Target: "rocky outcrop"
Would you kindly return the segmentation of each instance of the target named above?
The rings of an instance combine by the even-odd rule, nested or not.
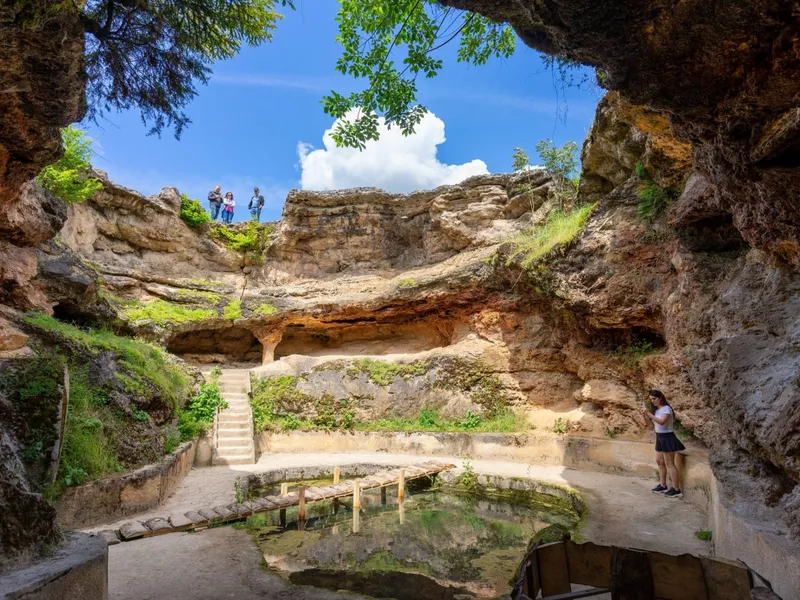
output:
[[[550,177],[541,169],[522,175],[491,175],[471,177],[460,184],[407,194],[393,194],[372,188],[322,192],[292,190],[287,198],[277,238],[269,248],[267,271],[274,278],[333,275],[348,272],[408,269],[441,262],[462,251],[493,245],[531,222],[531,212],[552,196]]]
[[[557,54],[597,68],[605,88],[617,91],[630,103],[656,110],[669,117],[676,138],[692,143],[695,168],[716,187],[713,202],[729,215],[740,234],[754,247],[764,249],[800,269],[800,221],[796,218],[800,207],[800,165],[796,162],[800,145],[800,120],[797,115],[797,95],[800,88],[797,72],[800,62],[796,47],[800,34],[794,3],[787,0],[760,0],[749,2],[714,0],[666,5],[656,0],[607,3],[601,6],[582,0],[568,0],[555,4],[524,0],[445,0],[443,4],[480,13],[494,20],[510,23],[526,44],[549,54]],[[697,197],[696,201],[705,203],[709,198]],[[694,212],[705,210],[702,204]]]
[[[59,129],[81,119],[85,110],[83,67],[84,38],[77,12],[69,10],[53,11],[44,0],[21,3],[5,4],[0,10],[0,55],[3,59],[0,69],[0,201],[5,211],[19,200],[19,192],[23,185],[38,174],[43,167],[57,160],[62,153]]]
[[[180,219],[180,194],[176,188],[165,188],[157,195],[145,197],[134,191],[110,182],[104,174],[96,171],[104,187],[86,202],[69,206],[69,217],[60,237],[65,245],[84,259],[101,265],[106,272],[124,276],[135,276],[140,272],[144,277],[213,279],[237,273],[243,264],[241,256],[192,229]]]

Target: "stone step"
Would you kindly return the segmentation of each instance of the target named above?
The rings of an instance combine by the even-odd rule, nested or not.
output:
[[[245,416],[250,417],[251,411],[247,408],[240,408],[242,409],[234,408],[230,408],[224,410],[220,412],[220,417],[225,416]]]
[[[249,395],[244,392],[222,392],[223,397],[227,399],[240,399],[245,400],[249,399]]]
[[[218,420],[218,427],[222,428],[223,427],[232,426],[240,424],[246,424],[249,426],[252,422],[250,415],[230,415],[226,416],[221,416]]]
[[[235,443],[234,445],[241,445],[253,439],[251,433],[250,435],[249,429],[234,429],[222,428],[218,430],[218,438],[219,440],[218,445],[223,445],[223,439],[225,444],[230,444],[236,442],[241,441],[244,443],[242,444]]]
[[[240,422],[229,422],[224,424],[220,423],[217,431],[222,431],[223,429],[231,431],[249,431],[250,427],[249,421],[242,421]]]
[[[250,410],[250,404],[247,400],[235,399],[233,400],[225,398],[229,408],[245,409]]]

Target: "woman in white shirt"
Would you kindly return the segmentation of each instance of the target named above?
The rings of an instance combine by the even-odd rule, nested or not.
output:
[[[683,494],[681,490],[679,473],[675,463],[675,453],[685,450],[685,447],[675,435],[673,430],[674,412],[661,391],[652,389],[649,393],[649,398],[655,410],[655,414],[650,414],[643,402],[642,407],[643,414],[654,423],[656,435],[656,446],[657,462],[660,482],[652,491],[656,493],[664,493],[667,498],[682,498]],[[673,487],[666,487],[666,480],[667,470]]]
[[[235,203],[233,195],[231,192],[227,192],[223,200],[223,222],[227,224],[231,223],[233,218]]]

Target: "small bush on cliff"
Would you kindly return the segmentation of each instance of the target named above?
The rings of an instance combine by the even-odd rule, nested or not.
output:
[[[511,253],[507,261],[508,266],[516,257],[521,257],[520,264],[525,269],[532,267],[537,260],[547,254],[555,248],[567,244],[579,233],[594,207],[593,204],[583,206],[569,213],[554,212],[549,216],[547,221],[544,225],[537,228],[531,227],[507,240],[511,247]]]
[[[223,318],[230,320],[234,320],[242,318],[241,301],[239,300],[233,300],[223,309]]]
[[[253,311],[255,315],[260,316],[270,316],[275,314],[279,312],[277,308],[270,303],[262,303]]]
[[[637,207],[638,216],[644,221],[652,223],[667,207],[672,202],[677,198],[677,192],[659,187],[658,185],[651,181],[642,188],[639,193],[639,201]]]
[[[181,219],[193,228],[198,228],[207,223],[212,221],[210,213],[201,206],[200,202],[196,199],[190,199],[186,193],[181,193],[180,215]]]
[[[102,184],[98,179],[92,178],[87,175],[90,165],[89,161],[91,157],[91,142],[83,131],[71,125],[61,131],[64,148],[64,156],[57,162],[44,168],[37,178],[38,182],[65,203],[76,203],[85,201],[101,188]]]
[[[163,300],[157,300],[148,303],[129,307],[122,312],[123,316],[131,322],[143,322],[150,321],[159,326],[165,326],[208,319],[217,317],[217,313],[210,309],[192,309]]]
[[[578,169],[578,161],[576,156],[578,147],[574,141],[569,141],[558,147],[551,139],[540,140],[536,147],[537,152],[547,172],[552,176],[559,205],[559,210],[563,212],[566,203],[573,203],[577,196],[577,187],[576,180],[571,177]]]
[[[221,242],[226,246],[239,252],[252,253],[260,257],[266,248],[274,231],[274,224],[270,223],[261,224],[254,221],[250,221],[231,227],[221,224],[215,224],[211,231],[211,237]]]

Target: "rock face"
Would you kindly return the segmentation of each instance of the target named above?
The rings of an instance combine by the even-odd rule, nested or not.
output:
[[[460,184],[407,194],[392,194],[372,188],[325,192],[291,191],[287,197],[279,233],[268,254],[269,272],[276,278],[291,276],[319,276],[359,270],[398,270],[438,263],[462,251],[491,245],[530,223],[531,212],[547,201],[552,192],[550,178],[541,169],[522,176],[495,175],[471,177]],[[532,188],[528,193],[519,193],[523,182]]]
[[[76,13],[69,10],[52,10],[51,3],[34,1],[3,4],[0,8],[0,302],[4,305],[27,309],[48,309],[51,304],[37,278],[38,269],[36,245],[53,237],[63,224],[67,214],[64,205],[31,181],[45,165],[56,161],[62,152],[59,128],[79,120],[85,111],[83,67],[83,30]],[[16,414],[4,396],[0,401],[0,528],[0,570],[9,559],[20,559],[60,540],[53,509],[36,493],[20,460],[21,445],[9,425]],[[3,325],[1,351],[2,357],[27,355],[26,337],[12,325]]]
[[[443,4],[483,14],[492,19],[511,23],[525,43],[548,54],[560,54],[595,67],[602,73],[603,84],[636,106],[646,106],[668,115],[677,138],[692,143],[695,168],[715,186],[715,198],[697,198],[697,211],[707,210],[709,199],[723,217],[730,218],[747,243],[781,257],[796,269],[800,266],[800,220],[796,219],[800,205],[800,166],[797,161],[800,139],[800,121],[797,108],[800,24],[793,15],[794,4],[786,0],[757,0],[746,2],[723,0],[683,3],[668,7],[656,0],[603,3],[569,0],[555,4],[526,0],[445,0]]]

